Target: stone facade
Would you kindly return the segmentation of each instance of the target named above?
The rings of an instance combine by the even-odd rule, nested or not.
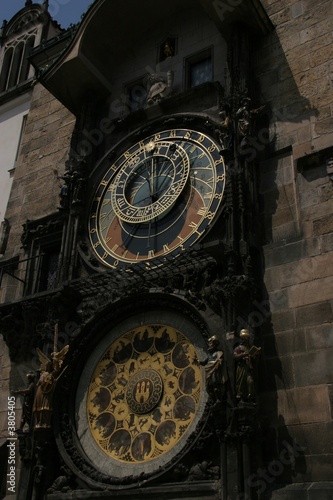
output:
[[[194,276],[184,267],[172,280],[168,274],[140,273],[131,282],[127,274],[120,273],[121,280],[111,273],[96,277],[100,269],[93,261],[82,239],[85,207],[75,202],[67,212],[60,205],[61,178],[72,160],[80,172],[94,169],[94,163],[108,153],[125,134],[166,115],[204,113],[207,119],[216,120],[221,109],[221,95],[205,86],[205,96],[193,90],[184,95],[184,61],[207,45],[214,46],[214,76],[232,103],[232,82],[240,83],[230,67],[230,38],[222,20],[215,21],[220,2],[203,2],[210,15],[202,14],[198,3],[190,16],[183,10],[171,30],[170,19],[164,20],[163,31],[178,34],[178,57],[172,58],[175,95],[140,115],[130,114],[127,101],[124,108],[124,85],[140,79],[162,40],[158,26],[146,33],[130,59],[111,53],[114,63],[119,63],[110,98],[97,105],[80,96],[81,88],[69,98],[72,83],[68,78],[69,89],[63,94],[61,64],[71,64],[71,57],[59,64],[59,75],[42,75],[40,83],[35,84],[6,214],[11,229],[4,259],[9,262],[19,256],[20,261],[12,273],[1,276],[1,325],[5,341],[1,339],[1,405],[0,426],[6,436],[7,414],[4,410],[8,394],[24,383],[24,375],[31,367],[37,369],[36,346],[51,346],[55,313],[60,314],[62,342],[73,345],[72,359],[75,367],[81,367],[79,356],[85,357],[93,344],[92,335],[100,339],[104,316],[119,322],[117,308],[130,314],[131,293],[138,293],[132,305],[134,311],[141,305],[144,292],[156,306],[150,295],[164,292],[161,301],[188,301],[184,310],[205,322],[213,333],[217,328],[223,341],[232,386],[234,367],[232,353],[233,332],[230,332],[232,315],[238,324],[237,327],[249,327],[262,351],[258,373],[257,425],[255,438],[252,433],[248,450],[248,437],[236,444],[230,440],[232,422],[221,442],[221,469],[218,488],[213,473],[194,476],[199,485],[196,493],[190,482],[174,485],[167,491],[163,484],[136,491],[135,498],[329,499],[333,488],[332,463],[333,185],[329,175],[333,156],[332,2],[323,0],[315,4],[307,0],[260,0],[273,27],[262,33],[255,25],[255,36],[250,36],[251,93],[256,105],[264,105],[263,117],[249,147],[237,156],[250,183],[245,195],[249,216],[244,219],[242,208],[233,233],[216,226],[202,247],[217,263],[228,259],[228,239],[225,235],[233,236],[245,220],[252,229],[248,240],[239,242],[239,261],[259,254],[254,266],[255,280],[251,281],[250,266],[245,265],[237,278],[240,281],[244,278],[260,290],[251,291],[250,302],[240,292],[230,299],[226,308],[226,292],[219,287],[226,275],[232,275],[233,265],[231,260],[213,283],[205,275],[205,284],[194,296],[193,289],[178,284],[182,273],[188,278]],[[55,290],[39,290],[16,279],[26,280],[34,235],[49,237],[49,222],[64,225],[62,250],[66,254]],[[69,439],[59,416],[56,421],[61,460],[74,461],[64,475],[79,498],[93,498],[94,480],[100,489],[103,480],[87,466],[81,469],[73,448],[66,456]],[[242,17],[241,2],[227,2],[223,10],[230,16]],[[65,405],[70,377],[79,377],[70,366],[64,378],[62,403]],[[100,60],[95,59],[99,83],[89,80],[103,95]],[[51,499],[71,497],[60,487],[46,496]],[[55,85],[55,94],[65,100],[72,113],[44,87]],[[131,498],[131,489],[117,489],[116,497]],[[26,466],[20,480],[28,488],[29,472]],[[168,62],[162,61],[154,68],[165,74]],[[21,342],[26,346],[26,357],[17,346]],[[109,485],[101,496],[110,498]],[[16,301],[21,314],[9,304]],[[199,274],[208,271],[197,263]],[[88,179],[85,193],[93,188]],[[95,5],[93,13],[102,25]],[[78,70],[78,82],[86,83]],[[256,2],[253,3],[262,18],[263,14]],[[85,470],[89,479],[84,489]],[[245,253],[248,244],[254,252]],[[89,35],[89,24],[83,25]],[[229,163],[229,174],[235,166]],[[32,225],[22,228],[30,220]]]
[[[300,498],[319,498],[311,483],[316,475],[316,481],[331,481],[332,450],[325,444],[332,441],[331,369],[332,343],[332,245],[331,222],[333,184],[327,173],[327,164],[331,155],[332,135],[331,120],[333,91],[331,77],[332,23],[332,2],[321,2],[318,6],[302,1],[263,2],[276,29],[258,50],[255,65],[261,90],[273,112],[270,130],[270,146],[275,158],[261,162],[261,177],[262,215],[265,221],[264,236],[265,276],[264,280],[267,292],[267,313],[263,310],[261,318],[263,324],[265,356],[262,368],[263,390],[263,405],[268,407],[270,424],[276,433],[277,455],[283,453],[287,434],[300,445],[292,473],[294,482],[308,482],[309,486],[300,493]],[[286,469],[281,467],[281,477],[276,468],[277,482],[287,482]],[[296,491],[292,490],[289,498],[296,498]]]

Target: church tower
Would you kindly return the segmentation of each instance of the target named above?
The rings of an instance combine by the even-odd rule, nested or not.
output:
[[[36,72],[29,60],[34,48],[43,44],[61,32],[60,26],[52,20],[48,11],[48,1],[42,5],[26,0],[24,7],[9,20],[3,20],[0,30],[0,220],[1,224],[0,243],[0,256],[4,253],[9,230],[9,223],[5,218],[5,212],[10,192],[16,164],[26,121],[30,109],[32,91],[36,81]]]

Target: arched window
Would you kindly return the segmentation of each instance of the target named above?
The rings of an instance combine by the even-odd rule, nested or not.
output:
[[[24,51],[23,58],[20,75],[19,82],[20,83],[24,82],[28,78],[30,65],[28,58],[30,54],[31,50],[34,46],[35,41],[35,37],[31,35],[26,42]]]
[[[37,30],[35,29],[9,42],[8,45],[3,48],[4,52],[3,64],[0,70],[0,93],[1,93],[14,88],[20,84],[26,82],[29,77],[30,64],[28,58],[35,43]]]
[[[12,63],[14,49],[11,47],[6,50],[4,57],[2,68],[0,76],[0,93],[5,91],[7,89],[8,85],[8,80],[11,67]]]
[[[15,48],[12,66],[9,79],[8,88],[9,89],[17,85],[18,83],[18,79],[22,62],[22,58],[24,51],[24,43],[20,41]]]

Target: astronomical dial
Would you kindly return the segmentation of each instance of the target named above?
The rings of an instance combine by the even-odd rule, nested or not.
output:
[[[114,162],[105,173],[96,190],[92,201],[89,216],[89,236],[92,247],[99,260],[108,267],[122,267],[141,262],[153,265],[155,258],[158,264],[164,257],[181,253],[198,241],[211,225],[221,204],[225,183],[225,164],[219,152],[219,146],[206,134],[193,130],[179,128],[165,130],[147,137],[133,145]]]
[[[87,419],[92,437],[105,456],[113,462],[133,465],[153,461],[160,461],[161,457],[170,453],[174,447],[180,448],[180,440],[185,443],[192,428],[198,412],[204,386],[204,376],[193,345],[185,335],[173,327],[162,324],[148,324],[133,329],[120,337],[110,346],[96,365],[88,387],[87,404]]]

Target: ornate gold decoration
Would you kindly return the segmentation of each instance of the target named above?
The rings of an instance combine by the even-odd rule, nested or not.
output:
[[[124,334],[109,347],[96,366],[88,390],[87,407],[89,427],[94,440],[106,455],[122,463],[133,464],[151,461],[160,457],[176,445],[187,434],[197,412],[203,387],[202,370],[198,361],[195,348],[184,334],[172,327],[160,324],[152,324],[138,327]]]

